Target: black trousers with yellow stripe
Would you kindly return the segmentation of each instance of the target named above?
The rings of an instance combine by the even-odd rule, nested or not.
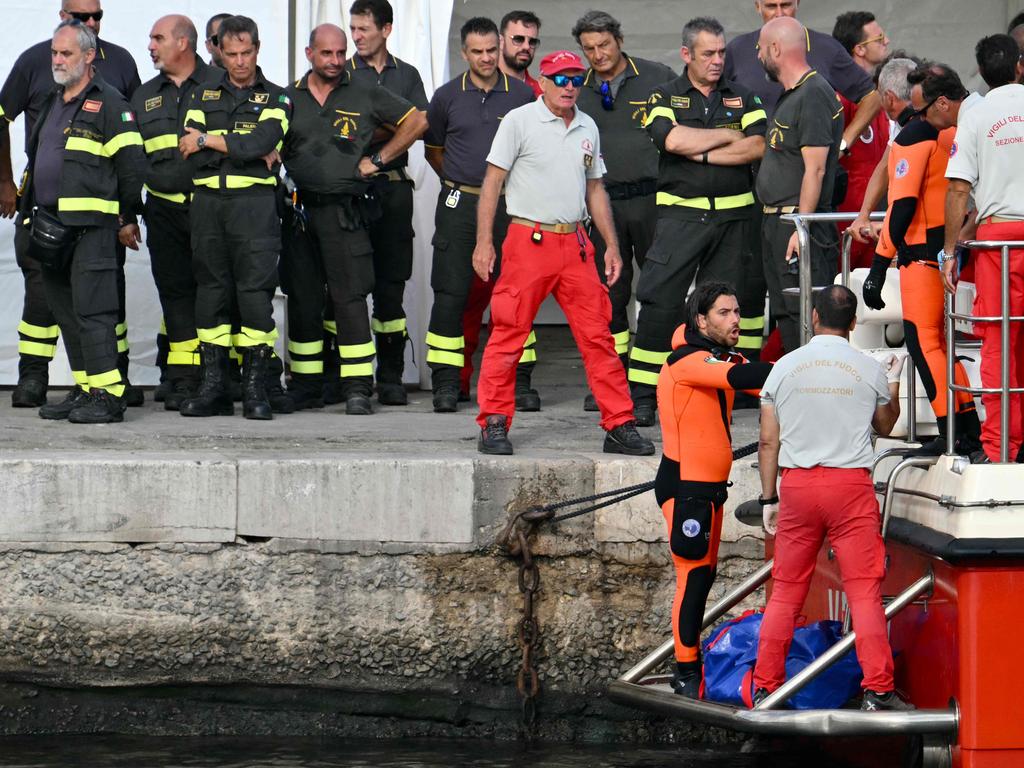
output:
[[[413,260],[413,185],[411,181],[389,181],[377,178],[376,189],[384,215],[370,226],[369,232],[373,273],[372,296],[372,328],[380,349],[377,361],[377,381],[401,385],[405,342],[408,337],[406,315],[403,307],[405,286],[412,274]],[[340,318],[334,317],[340,331]]]
[[[208,191],[200,188],[195,193],[189,212],[194,271],[196,279],[196,325],[198,340],[226,347],[241,346],[273,345],[277,335],[273,317],[272,299],[277,283],[277,269],[281,245],[280,224],[273,188],[260,185],[237,191]],[[231,294],[236,296],[241,326],[237,335],[233,340],[231,320]]]
[[[628,376],[634,402],[655,399],[660,368],[671,352],[671,340],[674,330],[683,322],[686,297],[692,283],[720,280],[735,284],[746,246],[744,217],[747,212],[743,208],[727,211],[659,211],[654,241],[646,256],[637,287],[637,298],[641,305],[633,348],[631,352]]]
[[[69,263],[61,269],[42,268],[42,280],[47,301],[53,312],[64,338],[65,347],[76,383],[85,388],[104,389],[117,396],[122,396],[124,389],[122,374],[118,367],[118,350],[117,329],[119,312],[117,238],[116,230],[98,227],[85,227],[82,231]]]
[[[24,299],[22,317],[18,327],[19,343],[19,364],[18,368],[19,380],[36,379],[48,383],[48,366],[54,356],[59,336],[59,327],[47,301],[41,264],[29,254],[29,231],[19,224],[15,230],[14,244],[16,261],[23,274],[24,286]]]
[[[195,315],[196,299],[196,282],[194,274],[189,207],[187,203],[171,202],[150,193],[145,204],[146,243],[151,255],[151,268],[162,309],[167,340],[166,372],[169,381],[198,378],[199,357]]]

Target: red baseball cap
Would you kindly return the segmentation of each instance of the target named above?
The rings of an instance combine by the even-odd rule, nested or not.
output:
[[[541,61],[539,67],[540,74],[544,76],[549,76],[572,70],[584,71],[587,69],[578,55],[570,51],[564,50],[560,50],[547,54]]]

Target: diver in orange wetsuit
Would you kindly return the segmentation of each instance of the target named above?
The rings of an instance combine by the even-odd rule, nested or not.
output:
[[[905,126],[891,146],[888,164],[889,203],[879,242],[880,246],[863,287],[864,302],[871,308],[882,309],[881,289],[894,251],[899,268],[904,331],[907,347],[936,417],[939,435],[916,452],[921,455],[939,455],[945,451],[947,428],[947,365],[943,283],[936,256],[943,246],[945,222],[946,172],[960,107],[967,94],[956,73],[943,65],[933,64],[917,69],[907,77],[912,86],[911,101],[919,116]],[[956,451],[967,456],[980,448],[980,425],[972,395],[957,391]],[[968,387],[968,378],[960,362],[954,364],[955,383]]]
[[[772,367],[769,363],[750,363],[733,349],[739,338],[740,311],[734,288],[724,282],[709,282],[697,287],[686,302],[687,324],[676,329],[672,341],[673,350],[660,372],[657,387],[657,401],[663,440],[663,454],[654,489],[668,527],[669,541],[677,581],[672,617],[676,665],[672,686],[677,693],[697,699],[701,680],[699,641],[706,600],[715,577],[726,489],[732,463],[730,424],[735,391],[742,390],[758,393]]]

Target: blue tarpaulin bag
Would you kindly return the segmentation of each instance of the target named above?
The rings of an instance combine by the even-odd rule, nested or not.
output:
[[[716,627],[702,645],[704,674],[702,698],[721,703],[750,707],[753,691],[752,679],[763,613],[748,612]],[[862,673],[853,648],[785,703],[787,707],[797,710],[839,708],[860,692]],[[786,661],[786,677],[791,679],[842,637],[840,622],[820,621],[809,625],[796,628]]]

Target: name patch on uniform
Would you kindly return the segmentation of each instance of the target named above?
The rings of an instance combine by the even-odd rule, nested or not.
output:
[[[335,111],[338,116],[332,125],[339,130],[339,136],[345,138],[350,138],[352,134],[358,131],[358,123],[355,118],[360,117],[362,113],[340,110],[336,109]]]
[[[243,121],[236,121],[234,124],[234,131],[250,131],[254,130],[257,126],[257,122]]]
[[[895,178],[901,178],[905,177],[908,173],[910,169],[909,162],[905,159],[901,159],[897,164],[895,168]]]
[[[723,99],[723,105],[728,108],[742,108],[743,105],[741,97],[727,97]]]
[[[265,104],[269,103],[269,93],[264,92],[262,93],[253,93],[250,97],[249,101],[259,104]]]
[[[204,90],[201,97],[201,101],[206,101],[219,100],[221,97],[221,90]]]
[[[147,99],[144,104],[144,108],[146,112],[158,109],[162,106],[162,96],[158,96],[151,98]]]
[[[71,137],[81,138],[96,141],[102,142],[103,138],[102,134],[95,132],[83,127],[72,127],[68,129],[67,134]]]
[[[95,113],[99,113],[102,107],[102,102],[95,100],[87,100],[83,103],[82,110],[85,111]]]
[[[585,168],[590,169],[593,165],[593,154],[585,153],[583,159],[583,163]]]
[[[671,108],[689,109],[690,105],[690,101],[689,97],[675,96],[670,97],[670,104]]]

